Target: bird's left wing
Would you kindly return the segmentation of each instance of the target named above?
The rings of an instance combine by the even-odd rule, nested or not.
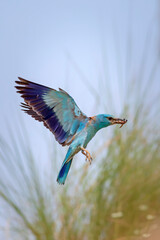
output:
[[[61,89],[58,91],[39,84],[37,84],[19,77],[18,79],[16,88],[18,93],[20,93],[22,98],[24,98],[25,103],[21,104],[23,110],[37,120],[43,122],[46,127],[50,129],[50,131],[54,134],[57,141],[64,146],[65,145],[69,144],[72,140],[75,134],[81,123],[82,123],[88,118],[79,108],[72,97],[68,93]]]

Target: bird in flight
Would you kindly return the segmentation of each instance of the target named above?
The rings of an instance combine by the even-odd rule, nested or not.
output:
[[[24,100],[24,103],[21,103],[22,110],[31,116],[38,121],[43,122],[44,126],[50,130],[54,135],[56,140],[63,146],[69,146],[67,153],[63,162],[56,181],[60,184],[64,184],[72,162],[74,155],[81,151],[86,157],[86,161],[87,159],[91,165],[92,158],[90,154],[86,149],[87,145],[97,132],[99,130],[105,127],[116,124],[120,124],[120,128],[128,121],[125,119],[114,118],[112,115],[106,114],[101,114],[91,117],[87,117],[80,109],[77,105],[72,97],[65,91],[60,88],[59,87],[59,91],[24,79],[19,77],[15,87],[21,95]]]

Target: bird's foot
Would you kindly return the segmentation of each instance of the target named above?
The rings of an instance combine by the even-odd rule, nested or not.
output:
[[[81,150],[82,154],[84,154],[86,157],[86,162],[88,160],[91,165],[93,159],[92,158],[90,154],[87,150],[82,147],[81,148],[82,152]]]

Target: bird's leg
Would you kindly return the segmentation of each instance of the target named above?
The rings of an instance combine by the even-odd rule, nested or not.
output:
[[[81,149],[82,155],[83,153],[86,157],[86,162],[88,160],[91,165],[92,159],[92,158],[90,154],[85,148],[81,147]]]

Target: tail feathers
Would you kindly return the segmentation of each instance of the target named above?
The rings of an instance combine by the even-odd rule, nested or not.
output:
[[[57,178],[57,182],[60,184],[64,184],[68,174],[72,161],[72,158],[69,162],[63,163],[60,171]]]

